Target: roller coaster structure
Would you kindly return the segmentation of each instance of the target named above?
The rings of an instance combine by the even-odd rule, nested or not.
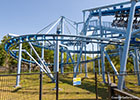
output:
[[[48,66],[53,65],[54,67],[54,72],[59,72],[59,65],[61,69],[61,73],[64,73],[64,64],[72,64],[74,73],[73,77],[76,77],[78,72],[82,70],[81,66],[79,67],[80,64],[83,63],[85,64],[85,77],[88,77],[87,71],[88,73],[87,64],[89,62],[93,62],[93,71],[95,71],[95,60],[98,60],[98,68],[100,74],[100,59],[101,61],[101,67],[102,71],[101,72],[104,84],[106,83],[105,74],[105,56],[110,64],[113,70],[118,77],[118,88],[122,91],[124,84],[124,76],[120,74],[125,74],[126,68],[127,59],[129,55],[133,57],[134,69],[137,75],[138,81],[138,85],[140,85],[140,76],[139,72],[140,52],[140,21],[137,20],[140,18],[140,6],[135,5],[140,1],[138,0],[131,0],[131,1],[115,4],[110,5],[96,8],[83,10],[83,21],[79,22],[76,22],[62,16],[57,20],[44,28],[38,32],[34,34],[20,35],[10,34],[8,35],[12,37],[5,44],[5,49],[10,55],[18,60],[18,65],[17,74],[20,74],[21,68],[21,61],[29,63],[31,66],[31,63],[37,64],[41,69],[44,72],[50,77],[52,81],[55,81],[55,76],[52,75],[50,70]],[[44,59],[44,49],[54,50],[54,63],[52,64],[46,63]],[[119,54],[120,60],[120,71],[118,72],[110,57],[113,56],[118,56]],[[103,18],[107,16],[110,17],[112,16],[116,18],[111,22],[103,21]],[[30,52],[22,48],[22,43],[27,43],[31,48]],[[115,45],[116,49],[112,50],[106,50],[106,45]],[[38,53],[34,47],[38,47],[42,49],[41,58]],[[93,54],[93,60],[87,60],[87,54]],[[22,57],[22,53],[26,53],[31,59],[26,59]],[[16,86],[19,86],[20,76],[21,75],[17,75]],[[64,52],[67,54],[67,62],[64,61]],[[38,58],[36,60],[32,55],[32,50]],[[59,64],[59,53],[61,53],[61,60]],[[84,61],[80,61],[83,56],[84,53]],[[99,57],[95,58],[95,53]],[[78,26],[83,25],[81,29]],[[68,62],[68,60],[71,59],[71,62]],[[92,51],[88,49],[91,47]],[[77,54],[77,60],[75,54]],[[71,56],[74,55],[74,58]],[[44,33],[44,31],[48,31]],[[67,27],[70,26],[71,28]]]

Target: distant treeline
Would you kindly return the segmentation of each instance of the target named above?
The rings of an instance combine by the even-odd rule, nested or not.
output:
[[[5,35],[1,41],[0,48],[0,67],[4,66],[3,67],[7,70],[5,71],[11,72],[15,72],[17,68],[17,60],[10,56],[4,49],[4,43],[11,37],[6,36]],[[46,63],[53,63],[54,61],[54,51],[52,50],[45,50],[45,52],[44,59]],[[119,72],[120,66],[120,61],[119,56],[114,56],[116,57],[111,57],[111,59],[113,63]],[[127,67],[127,71],[133,71],[133,61],[131,57],[128,58]],[[106,58],[105,59],[105,65],[106,71],[113,71],[111,67],[111,66]],[[22,69],[23,71],[27,71],[29,68],[29,64],[25,63],[22,63]],[[23,43],[23,44],[22,48],[28,50],[26,51],[30,52],[30,45],[29,47],[28,43]],[[116,49],[116,46],[114,45],[108,45],[106,48],[106,50],[109,50]],[[86,65],[88,65],[88,69],[89,71],[93,71],[93,62],[91,62]],[[66,66],[66,70],[65,71],[73,70],[73,66],[72,64],[70,65],[64,65]],[[36,66],[38,65],[33,64],[32,67],[32,71],[36,71],[40,69]],[[28,59],[29,61],[30,57],[27,54],[23,53],[22,52],[22,57]],[[41,48],[39,48],[35,47],[36,50],[41,57]],[[67,62],[67,55],[68,54],[64,53],[64,62]],[[96,69],[98,72],[98,62],[96,59],[95,64]],[[37,58],[33,51],[32,54],[32,56],[37,59]],[[92,58],[88,56],[87,59],[92,59]],[[82,64],[83,69],[84,71],[84,64]],[[77,58],[77,53],[75,56],[76,60]],[[71,62],[71,59],[69,59],[69,62]],[[51,68],[54,66],[48,66]],[[84,59],[84,55],[83,53],[83,57]],[[60,56],[60,60],[61,62],[61,58]],[[72,56],[73,58],[75,57],[73,56]],[[98,56],[94,57],[97,58],[97,57]],[[18,53],[17,54],[18,56]],[[61,53],[60,54],[61,56]]]

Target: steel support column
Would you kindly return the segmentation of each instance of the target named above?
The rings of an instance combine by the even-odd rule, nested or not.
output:
[[[17,87],[21,86],[19,85],[20,81],[20,75],[19,75],[21,72],[21,65],[22,53],[22,43],[19,43],[19,49],[18,60],[17,73],[18,74],[16,78],[16,87]],[[22,42],[21,38],[20,41],[21,42]]]
[[[126,70],[126,66],[128,53],[129,49],[130,41],[131,37],[132,27],[134,15],[136,3],[136,0],[132,0],[131,3],[131,7],[129,15],[128,24],[127,29],[127,33],[125,37],[126,37],[124,45],[122,57],[120,70],[120,74],[124,74]],[[121,91],[123,89],[124,79],[124,75],[120,75],[122,76],[119,76],[118,85],[118,87]]]
[[[83,43],[81,43],[80,51],[80,55],[78,55],[77,59],[77,63],[75,67],[74,65],[74,79],[77,75],[77,74],[79,66],[81,59],[83,47]]]
[[[65,73],[64,72],[64,64],[63,66],[64,60],[64,53],[65,52],[61,52],[61,74]],[[61,34],[64,34],[64,17],[62,15],[61,22]],[[63,41],[61,41],[61,44],[63,44]],[[63,51],[63,47],[60,49]],[[63,39],[63,37],[60,38]]]
[[[55,54],[56,54],[56,58],[54,64],[56,68],[56,100],[60,99],[59,98],[58,96],[60,95],[58,95],[59,91],[59,82],[58,84],[59,80],[58,78],[59,72],[59,43],[58,38],[57,36],[55,48],[56,49]]]
[[[85,62],[85,76],[87,79],[88,75],[88,72],[87,63]],[[87,59],[86,52],[85,54],[85,61],[88,60]],[[85,52],[86,50],[86,42],[84,48],[85,48]]]
[[[102,68],[102,74],[103,82],[106,83],[105,76],[105,63],[104,50],[104,46],[105,45],[101,44],[101,60],[102,64],[101,62]],[[100,32],[100,36],[103,37],[102,22],[101,24],[102,21],[101,16],[102,18],[102,13],[100,8],[99,10],[99,20]]]
[[[100,76],[101,73],[100,72],[100,59],[98,59],[98,70]],[[97,46],[97,50],[100,51],[100,47],[98,43]],[[98,58],[100,57],[99,53],[98,55]]]
[[[41,64],[44,66],[40,68],[42,68],[45,69],[47,73],[46,73],[51,78],[52,81],[54,81],[54,78],[53,75],[51,74],[51,70],[44,64],[44,61],[42,61],[42,60],[37,52],[31,43],[30,41],[29,44],[32,49],[38,58]],[[44,67],[44,68],[43,67]]]
[[[95,74],[95,61],[93,61],[93,71]],[[92,51],[94,51],[94,45],[92,43]],[[93,57],[92,57],[94,60],[94,54],[93,52]]]
[[[83,64],[81,62],[80,67],[80,73],[82,73],[82,68]],[[82,60],[83,62],[83,54],[81,58]]]
[[[64,64],[63,66],[64,60],[64,52],[61,52],[61,74],[65,73],[64,72]],[[61,50],[62,50],[62,49],[61,48]]]
[[[117,69],[115,67],[109,56],[105,50],[106,59],[107,58],[110,64],[116,75],[118,75]]]
[[[54,61],[53,68],[53,72],[56,73],[55,61],[56,57],[56,50],[55,48],[54,50]],[[56,82],[56,74],[54,74],[54,78]],[[54,41],[54,49],[55,47],[55,45],[56,45]]]
[[[135,55],[133,52],[130,52],[130,56],[132,56],[133,60],[134,72],[136,75],[136,63],[135,58],[136,60]]]
[[[87,26],[89,22],[90,21],[86,21],[86,24],[85,22],[85,12],[83,12],[83,26],[86,25]],[[85,77],[88,77],[88,73],[87,75],[88,70],[87,67],[87,63],[85,62],[85,73]],[[84,35],[86,35],[87,29],[86,27],[84,30]],[[84,45],[84,49],[86,52],[86,42]],[[85,54],[85,61],[86,61],[87,60],[86,53]]]
[[[140,72],[139,67],[138,54],[138,49],[136,47],[134,50],[135,54],[135,58],[136,70],[137,77],[138,81],[138,85],[140,85]]]
[[[43,78],[43,71],[40,66],[40,89],[39,96],[39,100],[42,100],[42,86],[43,82],[42,84]],[[41,58],[44,63],[44,41],[42,41],[41,56]],[[43,67],[43,64],[40,65]],[[49,74],[49,73],[48,72],[48,74]]]

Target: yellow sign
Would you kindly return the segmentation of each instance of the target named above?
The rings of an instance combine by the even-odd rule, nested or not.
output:
[[[73,85],[81,85],[81,78],[73,78]]]

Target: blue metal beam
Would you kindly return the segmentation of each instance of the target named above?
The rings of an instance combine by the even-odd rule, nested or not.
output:
[[[136,1],[137,0],[132,0],[131,5],[130,13],[128,23],[127,30],[126,39],[124,45],[122,57],[121,65],[120,70],[120,74],[124,74],[126,70],[126,66],[128,53],[129,49],[130,42],[132,29],[133,20],[135,11]],[[118,87],[121,91],[123,89],[124,79],[124,75],[120,75],[122,76],[119,76]]]
[[[106,58],[107,58],[110,64],[116,75],[119,75],[117,70],[110,58],[106,51],[105,52]]]
[[[138,80],[138,85],[140,85],[140,72],[139,74],[140,71],[138,58],[138,49],[136,48],[134,48],[135,58],[136,68],[136,72]]]
[[[21,69],[21,65],[22,53],[22,43],[20,43],[19,46],[19,50],[18,63],[17,74],[18,74],[16,78],[16,87],[17,87],[21,86],[19,85],[20,81],[20,77]],[[19,41],[22,42],[22,40]]]

